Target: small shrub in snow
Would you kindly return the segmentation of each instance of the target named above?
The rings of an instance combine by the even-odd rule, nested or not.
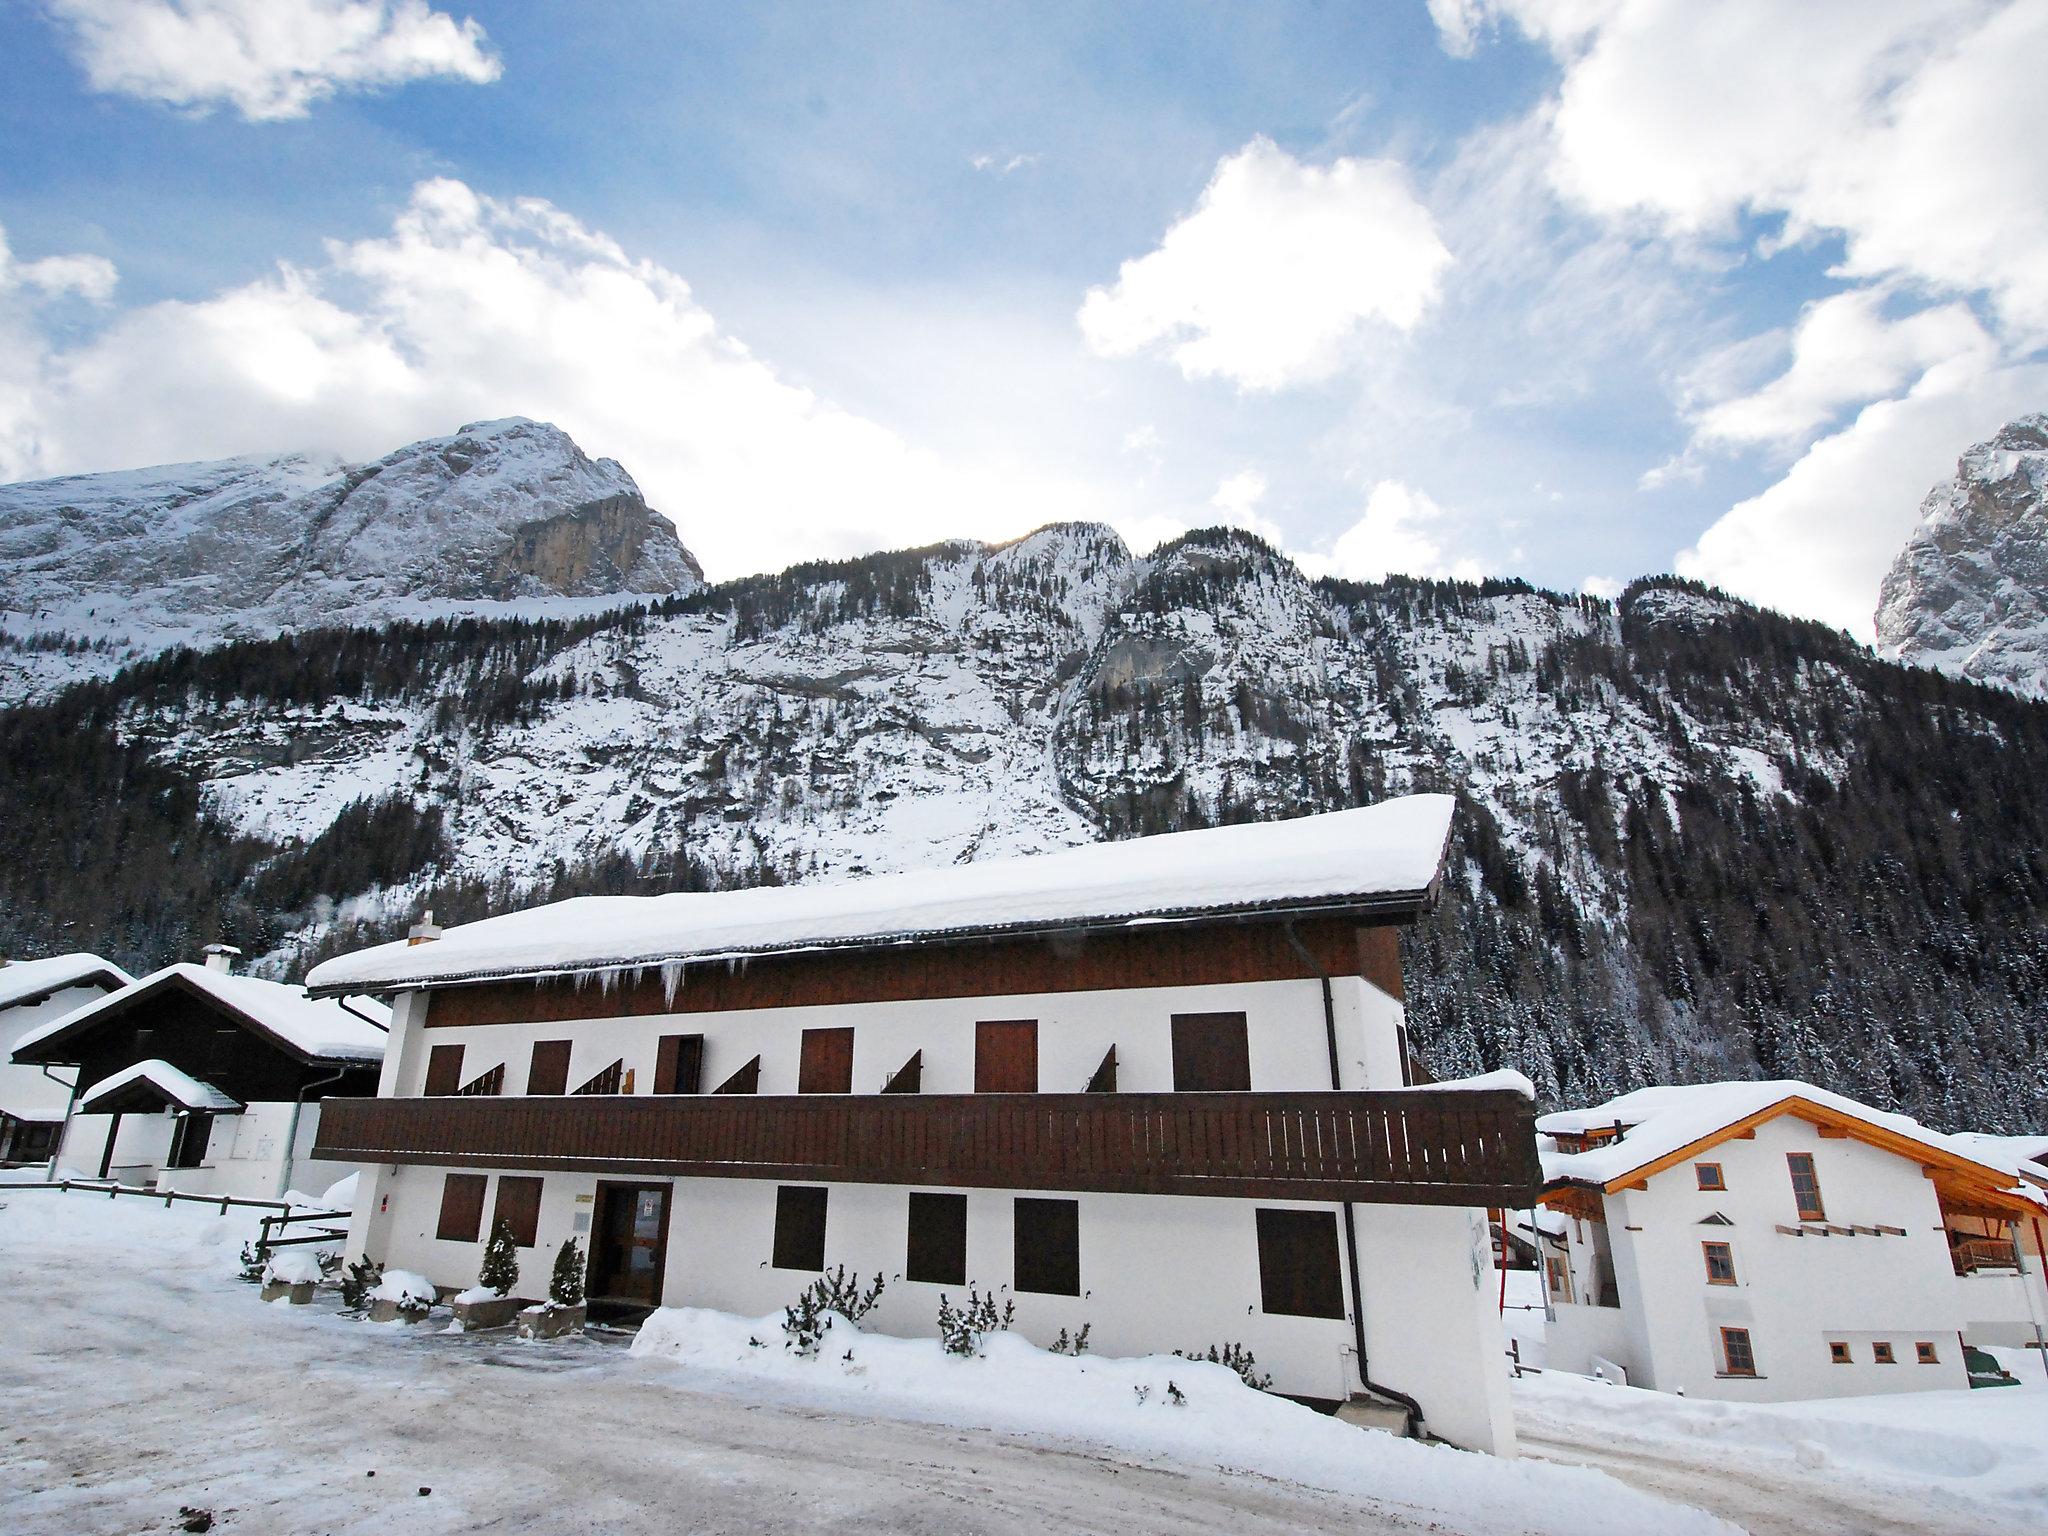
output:
[[[479,1275],[479,1286],[501,1298],[509,1295],[518,1281],[519,1269],[516,1244],[508,1223],[501,1219],[497,1223],[485,1249]]]
[[[785,1347],[804,1359],[815,1356],[836,1315],[856,1325],[875,1307],[884,1288],[883,1276],[877,1273],[871,1286],[863,1291],[857,1276],[850,1277],[843,1264],[834,1271],[826,1272],[800,1294],[795,1304],[785,1309]]]
[[[1270,1373],[1257,1372],[1255,1358],[1251,1352],[1239,1343],[1231,1342],[1219,1348],[1213,1344],[1205,1351],[1195,1350],[1191,1351],[1175,1350],[1174,1354],[1178,1357],[1224,1365],[1237,1373],[1247,1386],[1260,1391],[1270,1390],[1272,1379]]]
[[[435,1288],[427,1278],[416,1273],[400,1270],[386,1270],[371,1293],[371,1300],[393,1302],[401,1313],[422,1317],[430,1311],[436,1298]]]
[[[1167,1386],[1167,1400],[1170,1405],[1178,1407],[1185,1406],[1187,1401],[1186,1395],[1178,1388],[1176,1383],[1169,1379]]]
[[[357,1313],[366,1310],[373,1293],[381,1282],[384,1267],[366,1258],[347,1266],[341,1282],[341,1291],[344,1310]]]
[[[811,1287],[825,1309],[836,1313],[857,1325],[876,1305],[884,1289],[883,1276],[877,1272],[870,1288],[865,1291],[861,1289],[857,1275],[849,1278],[845,1265],[841,1265],[835,1270],[824,1273]]]
[[[252,1242],[245,1242],[241,1248],[239,1259],[239,1278],[248,1283],[258,1283],[264,1279],[265,1260]]]
[[[1050,1352],[1056,1354],[1078,1356],[1087,1352],[1089,1335],[1092,1324],[1084,1323],[1077,1333],[1070,1338],[1066,1329],[1062,1328],[1057,1338],[1051,1347]]]
[[[941,1293],[938,1326],[940,1341],[946,1353],[963,1357],[975,1357],[981,1355],[983,1338],[989,1333],[1009,1329],[1015,1313],[1014,1301],[1007,1302],[999,1315],[996,1309],[993,1291],[985,1297],[972,1290],[965,1309],[954,1309],[946,1295]]]
[[[585,1300],[585,1257],[572,1236],[562,1243],[555,1258],[549,1286],[549,1304],[558,1307],[571,1307],[583,1304]]]

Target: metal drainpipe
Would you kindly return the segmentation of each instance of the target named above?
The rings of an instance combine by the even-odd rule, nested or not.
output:
[[[1409,1395],[1374,1382],[1369,1373],[1369,1359],[1364,1321],[1353,1203],[1346,1201],[1341,1204],[1349,1272],[1351,1308],[1360,1380],[1367,1391],[1400,1405],[1406,1412],[1406,1432],[1410,1438],[1422,1438],[1425,1431],[1423,1412],[1418,1402]],[[1309,949],[1299,939],[1291,920],[1282,925],[1289,943],[1316,975],[1320,983],[1326,1029],[1331,1088],[1341,1091],[1341,1074],[1331,977]]]
[[[77,1075],[68,1085],[53,1075],[48,1065],[42,1065],[39,1070],[44,1077],[56,1084],[67,1087],[68,1096],[64,1119],[56,1143],[53,1147],[46,1168],[45,1183],[55,1182],[59,1161],[75,1111],[79,1082],[82,1075],[82,1066],[73,1068]]]
[[[337,995],[333,1000],[342,1010],[386,1034],[390,1033],[390,1024],[382,1022],[349,1006],[345,996]]]
[[[354,1068],[344,1066],[331,1077],[310,1082],[301,1087],[293,1104],[277,1196],[281,1200],[290,1188],[295,1162],[296,1135],[305,1102],[305,1096],[311,1089],[330,1085],[341,1080]]]

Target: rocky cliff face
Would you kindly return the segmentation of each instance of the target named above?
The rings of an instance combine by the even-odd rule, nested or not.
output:
[[[320,625],[373,623],[457,611],[537,611],[585,600],[690,592],[703,584],[701,571],[668,521],[650,510],[629,474],[612,459],[592,460],[554,426],[517,418],[469,425],[452,436],[416,442],[366,466],[310,454],[235,459],[0,486],[0,629],[17,643],[0,657],[0,697],[78,675],[82,658],[46,662],[58,640],[98,647],[83,658],[84,670],[98,670],[173,643],[202,643]]]
[[[1924,500],[1921,520],[1883,583],[1876,618],[1880,649],[1884,654],[2038,697],[2048,697],[2048,413],[2021,418],[1963,454],[1954,479],[1936,486]]]

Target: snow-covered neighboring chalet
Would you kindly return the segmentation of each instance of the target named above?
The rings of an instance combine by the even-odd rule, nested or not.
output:
[[[1411,1088],[1397,931],[1435,902],[1453,805],[1448,796],[1421,796],[1289,822],[1224,827],[829,885],[567,901],[329,960],[308,977],[313,994],[370,993],[395,999],[379,1098],[328,1105],[320,1155],[365,1164],[348,1249],[458,1289],[476,1282],[483,1238],[504,1218],[521,1244],[522,1291],[540,1295],[554,1248],[571,1235],[589,1244],[588,1288],[599,1304],[703,1306],[756,1317],[783,1307],[822,1270],[842,1264],[888,1283],[871,1323],[899,1336],[931,1335],[942,1293],[961,1303],[971,1287],[1016,1304],[1016,1330],[1043,1346],[1087,1326],[1096,1354],[1130,1355],[1242,1343],[1283,1392],[1317,1399],[1409,1399],[1431,1434],[1508,1455],[1515,1443],[1490,1272],[1485,1207],[1533,1201],[1538,1181],[1532,1105],[1512,1087]]]
[[[319,1159],[313,1146],[324,1101],[374,1093],[385,1046],[389,1010],[375,1001],[310,999],[299,988],[231,972],[231,950],[213,945],[205,965],[177,963],[98,996],[22,1035],[11,1048],[15,1064],[69,1070],[59,1163],[69,1170],[182,1192],[274,1200],[290,1188],[319,1192],[356,1170]]]
[[[2048,1326],[2048,1168],[2025,1160],[2003,1138],[1953,1137],[1800,1081],[1645,1088],[1594,1107],[1542,1116],[1547,1354],[1551,1367],[1590,1374],[1602,1361],[1621,1366],[1632,1385],[1700,1397],[1776,1401],[1967,1385],[1963,1345],[2033,1345]]]
[[[23,1036],[134,980],[124,969],[91,953],[73,953],[28,960],[0,959],[0,1167],[47,1162],[56,1145],[69,1103],[70,1085],[66,1079],[46,1074],[42,1068],[11,1063],[10,1051]]]

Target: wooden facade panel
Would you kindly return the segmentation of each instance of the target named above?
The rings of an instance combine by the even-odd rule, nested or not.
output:
[[[315,1156],[342,1161],[528,1170],[563,1169],[653,1177],[716,1176],[890,1184],[1522,1207],[1536,1200],[1540,1184],[1531,1105],[1511,1090],[1452,1094],[1402,1090],[1385,1092],[858,1096],[737,1098],[633,1095],[594,1099],[388,1099],[331,1101],[323,1110]]]
[[[801,1040],[798,1092],[802,1094],[850,1094],[852,1090],[854,1031],[851,1027],[830,1027],[803,1030]]]
[[[1039,1086],[1038,1051],[1038,1025],[1036,1020],[977,1021],[975,1038],[974,1087],[976,1094],[1003,1093],[1036,1093]]]
[[[605,988],[565,978],[497,982],[435,990],[427,1026],[532,1023],[785,1007],[1310,979],[1316,972],[1290,944],[1282,924],[1268,922],[1219,925],[1164,925],[1125,932],[955,945],[912,945],[752,958],[744,967],[718,962],[690,967],[671,999],[655,969]],[[1359,928],[1348,919],[1304,919],[1293,926],[1302,944],[1331,975],[1362,975],[1397,996],[1401,994],[1397,927]]]
[[[526,1094],[536,1096],[559,1096],[567,1093],[572,1046],[569,1040],[535,1041],[529,1066]]]

